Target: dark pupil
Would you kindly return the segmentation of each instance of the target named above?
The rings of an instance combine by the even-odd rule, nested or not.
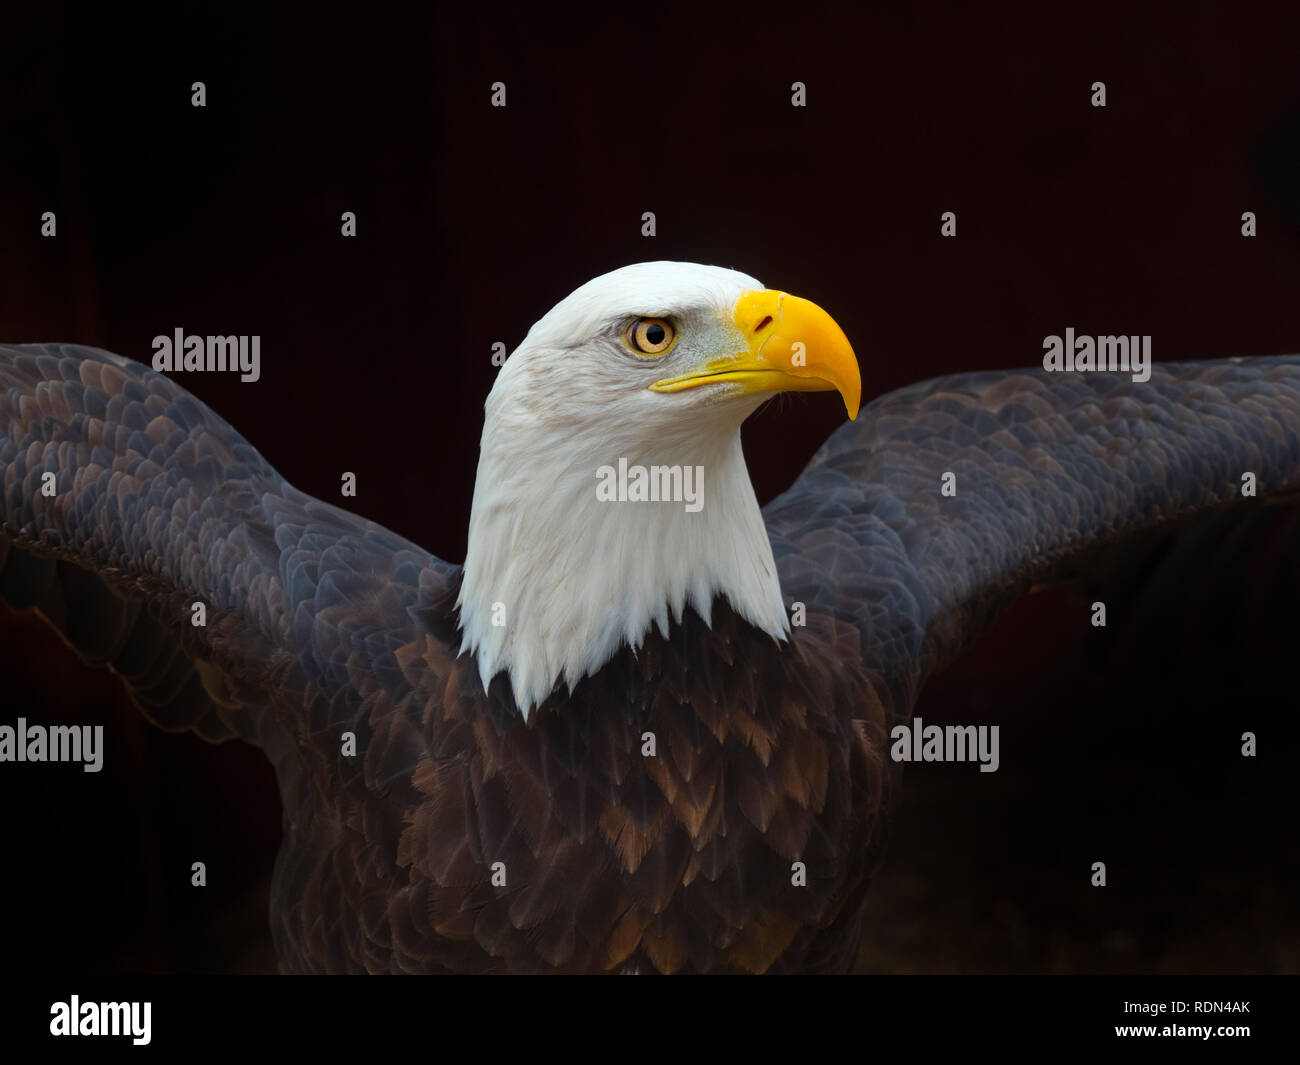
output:
[[[645,336],[647,341],[650,346],[657,346],[662,343],[666,335],[663,325],[655,324],[648,326],[645,332]]]

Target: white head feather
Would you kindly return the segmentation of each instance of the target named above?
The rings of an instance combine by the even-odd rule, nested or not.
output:
[[[691,605],[707,622],[714,595],[723,594],[740,616],[780,640],[789,633],[771,546],[742,455],[740,425],[765,399],[719,383],[674,393],[650,392],[649,384],[705,360],[745,350],[747,343],[731,314],[741,292],[763,288],[755,278],[730,270],[687,263],[649,262],[614,270],[581,286],[538,321],[503,366],[487,400],[460,601],[463,651],[475,653],[484,686],[502,669],[508,672],[516,703],[525,715],[548,696],[559,681],[571,686],[606,663],[623,646],[639,647],[654,624],[663,633]],[[689,513],[681,502],[610,502],[597,499],[598,469],[623,459],[630,465],[704,467],[703,508]],[[629,324],[642,317],[669,317],[679,329],[675,345],[663,357],[649,358],[630,350],[622,339]]]

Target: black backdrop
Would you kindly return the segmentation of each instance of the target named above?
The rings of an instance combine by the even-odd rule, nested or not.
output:
[[[517,344],[532,321],[588,277],[631,261],[664,257],[733,266],[826,306],[856,345],[867,397],[942,372],[1036,364],[1047,333],[1151,333],[1157,361],[1300,350],[1300,16],[1293,4],[1228,13],[1208,4],[1164,3],[1129,12],[1094,4],[863,12],[649,5],[637,14],[573,17],[480,4],[340,13],[326,9],[138,17],[50,3],[0,11],[0,337],[12,342],[75,340],[147,361],[155,333],[261,334],[262,380],[194,374],[183,383],[232,422],[299,488],[358,510],[446,558],[462,559],[492,343]],[[1003,771],[983,791],[953,767],[910,772],[864,968],[1300,969],[1293,820],[1284,812],[1287,766],[1296,753],[1283,650],[1245,660],[1171,645],[1160,669],[1132,660],[1085,666],[1077,600],[1055,592],[1020,605],[925,695],[922,716],[1021,722],[1004,740]],[[83,669],[43,627],[9,615],[0,620],[3,719],[106,723],[109,766],[96,777],[68,767],[0,767],[5,908],[11,957],[26,968],[271,969],[264,894],[280,827],[273,778],[254,751],[162,735],[141,721],[108,677]],[[833,397],[803,397],[765,410],[746,427],[746,450],[762,501],[785,487],[843,415]],[[1231,742],[1261,706],[1275,741],[1245,770]],[[1104,897],[1086,887],[1086,867],[1101,855],[1124,870]],[[1188,735],[1218,731],[1231,758],[1207,765]],[[1136,721],[1151,732],[1135,752],[1116,739]],[[338,500],[340,471],[358,473],[358,499]],[[208,862],[210,887],[188,888],[189,862]],[[40,213],[57,212],[58,238],[40,237]],[[957,212],[957,239],[939,236],[944,210]],[[506,83],[508,107],[489,107],[491,82]],[[341,212],[357,213],[357,238],[340,236]],[[807,83],[807,108],[789,105],[794,80]],[[1259,236],[1241,237],[1244,210],[1258,214]],[[1106,82],[1107,107],[1090,107],[1092,82]],[[641,212],[656,212],[658,235],[641,237]],[[191,107],[191,82],[206,83],[207,107]]]

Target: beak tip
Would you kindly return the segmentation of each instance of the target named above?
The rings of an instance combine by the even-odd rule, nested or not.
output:
[[[855,421],[861,409],[861,380],[855,358],[852,365],[853,372],[849,381],[845,381],[843,386],[839,390],[845,404],[847,416],[850,421]]]

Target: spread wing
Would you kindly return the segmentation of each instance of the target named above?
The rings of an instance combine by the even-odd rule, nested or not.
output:
[[[141,365],[101,350],[69,345],[0,347],[0,470],[4,481],[0,509],[0,594],[14,608],[34,607],[92,664],[109,666],[123,677],[141,708],[166,729],[193,729],[208,738],[261,740],[269,715],[260,710],[295,693],[306,680],[328,691],[348,681],[348,641],[359,633],[402,627],[408,607],[443,594],[456,570],[381,527],[294,490],[229,424],[169,379]]]
[[[459,571],[383,528],[293,489],[231,426],[169,379],[133,361],[97,349],[56,344],[0,348],[0,596],[13,608],[35,608],[88,661],[119,673],[146,715],[166,729],[195,731],[212,741],[238,737],[261,746],[276,767],[284,809],[284,833],[273,889],[273,929],[282,961],[340,969],[360,964],[340,928],[360,928],[360,895],[327,906],[318,894],[343,881],[363,893],[377,885],[359,869],[344,877],[321,876],[321,863],[367,859],[392,877],[405,812],[422,798],[410,778],[427,745],[416,713],[407,714],[415,685],[403,671],[404,648],[419,648],[418,681],[422,692],[439,691],[454,657],[433,633]],[[355,734],[356,757],[343,756],[343,732]],[[325,913],[336,915],[328,936],[320,928]],[[204,604],[204,624],[196,625],[195,603]]]
[[[1246,520],[1251,510],[1300,488],[1300,355],[1154,365],[1149,382],[1134,382],[1127,373],[1050,373],[1038,370],[960,374],[919,383],[881,397],[829,438],[791,489],[764,508],[786,596],[857,626],[875,685],[898,717],[906,717],[927,674],[966,646],[998,609],[1034,585],[1065,577],[1084,560],[1121,546],[1142,530],[1180,524],[1205,511],[1222,510]]]

